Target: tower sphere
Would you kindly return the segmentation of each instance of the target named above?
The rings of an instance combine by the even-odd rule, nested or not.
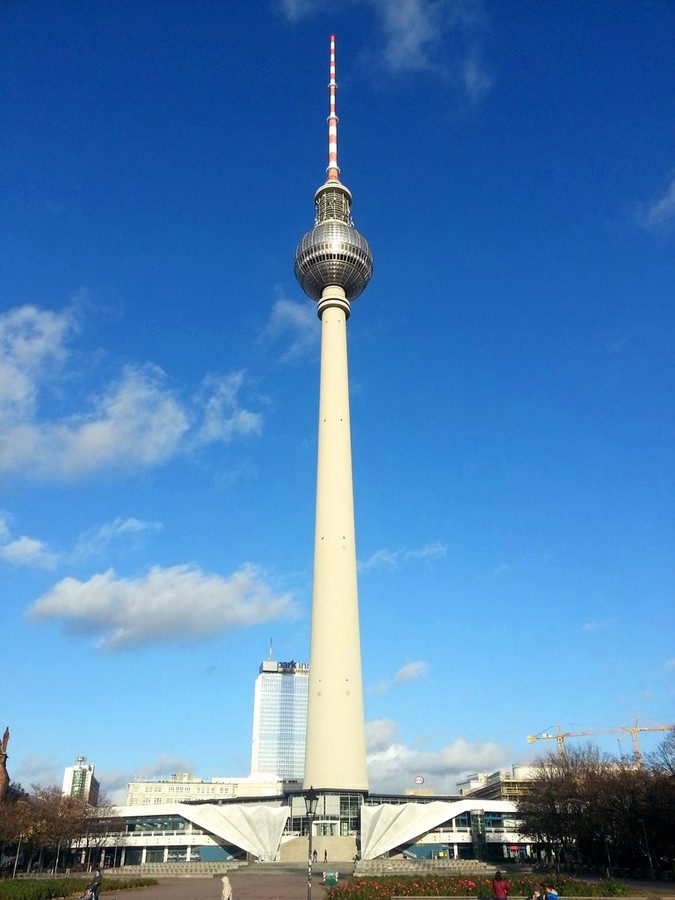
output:
[[[334,177],[322,185],[315,193],[315,227],[301,239],[295,254],[295,275],[305,293],[316,301],[321,300],[323,290],[330,286],[338,286],[344,290],[347,301],[351,301],[361,294],[371,277],[373,269],[372,255],[367,242],[353,225],[351,217],[351,191]]]
[[[372,256],[367,241],[350,223],[334,219],[319,223],[301,239],[296,251],[294,268],[296,277],[304,292],[315,301],[320,301],[324,288],[335,285],[343,288],[347,300],[351,301],[361,294],[371,277],[373,268]]]

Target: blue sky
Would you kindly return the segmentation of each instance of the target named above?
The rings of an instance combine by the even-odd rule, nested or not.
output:
[[[111,796],[119,800],[130,777],[188,771],[205,778],[248,774],[254,678],[272,639],[275,659],[307,660],[311,582],[318,375],[318,319],[292,277],[294,246],[313,221],[313,194],[325,175],[328,37],[337,34],[340,174],[354,195],[354,221],[373,249],[376,273],[349,320],[350,381],[364,683],[371,788],[402,791],[420,774],[435,791],[449,791],[464,774],[528,761],[552,744],[524,739],[557,723],[574,732],[675,722],[673,299],[675,280],[675,6],[667,0],[546,3],[437,0],[278,1],[25,1],[0,4],[1,114],[0,218],[0,575],[4,685],[0,727],[11,726],[9,776],[23,784],[60,782],[64,766],[85,754]],[[612,733],[596,738],[604,750],[630,752],[630,738]],[[663,735],[645,733],[640,747],[651,750]]]

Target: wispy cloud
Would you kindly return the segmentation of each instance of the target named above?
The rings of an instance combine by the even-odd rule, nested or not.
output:
[[[245,409],[239,401],[245,377],[241,371],[222,376],[208,375],[193,398],[183,398],[178,390],[170,385],[167,374],[152,363],[126,365],[113,380],[87,395],[72,387],[85,379],[75,365],[68,349],[79,326],[74,308],[54,312],[27,305],[0,315],[0,473],[22,474],[35,479],[79,479],[104,470],[144,468],[163,464],[179,453],[188,453],[213,442],[225,442],[261,432],[262,415]],[[63,413],[47,415],[41,412],[47,398],[52,410],[60,401]]]
[[[326,8],[328,3],[318,0],[281,0],[280,6],[285,17],[289,20],[293,22],[308,18],[315,14],[321,8]]]
[[[378,27],[367,48],[368,58],[393,73],[400,74],[424,71],[439,74],[445,81],[454,80],[469,101],[476,102],[491,88],[492,80],[483,61],[483,44],[488,22],[481,0],[353,0],[351,6],[361,6],[373,14]],[[286,18],[294,23],[330,9],[334,6],[325,0],[282,0],[281,9]]]
[[[585,633],[593,633],[607,629],[607,623],[593,619],[588,621],[583,624],[581,630]]]
[[[371,689],[373,693],[385,693],[397,686],[419,680],[425,677],[428,672],[428,664],[422,661],[414,661],[401,666],[391,679],[377,684]]]
[[[160,531],[163,527],[162,523],[145,521],[132,517],[123,518],[117,517],[111,521],[85,531],[79,536],[72,556],[78,558],[94,556],[103,552],[111,543],[121,540],[133,539],[144,533]]]
[[[51,548],[42,540],[26,535],[11,537],[10,518],[7,514],[0,513],[0,560],[13,565],[48,569],[102,554],[112,542],[136,540],[140,534],[161,530],[161,523],[143,521],[133,517],[124,518],[120,517],[84,532],[78,537],[73,550]]]
[[[672,222],[675,218],[675,173],[671,179],[669,184],[662,195],[642,210],[640,220],[644,227],[648,229],[655,229],[660,228]]]
[[[58,621],[67,633],[89,639],[101,650],[116,651],[139,645],[161,642],[187,643],[207,639],[218,633],[249,627],[276,619],[287,619],[296,616],[295,606],[289,594],[276,594],[260,569],[246,564],[226,578],[215,574],[204,573],[196,566],[178,565],[171,567],[152,567],[145,576],[137,578],[120,578],[111,569],[84,581],[71,577],[63,579],[30,606],[26,615],[35,622]]]
[[[359,562],[359,570],[365,572],[383,568],[395,569],[404,564],[437,559],[446,555],[448,546],[437,540],[418,549],[402,548],[394,551],[382,549],[376,551],[364,561]]]
[[[281,357],[283,362],[316,356],[319,345],[320,325],[316,312],[316,306],[309,301],[297,302],[280,297],[274,304],[264,332],[264,338],[266,342],[279,344],[285,342]]]
[[[240,407],[239,398],[245,379],[245,372],[237,371],[224,376],[209,375],[204,378],[197,398],[197,406],[203,409],[202,420],[196,431],[195,444],[201,446],[217,442],[226,443],[238,437],[260,434],[262,427],[262,416]]]
[[[141,764],[133,771],[109,770],[96,772],[97,776],[105,787],[106,799],[114,805],[126,805],[127,801],[129,782],[136,781],[168,780],[173,773],[186,773],[193,775],[195,771],[194,763],[186,758],[162,753],[158,758],[150,762]]]
[[[39,785],[45,787],[63,783],[63,767],[50,755],[41,756],[30,756],[15,760],[12,770],[12,780],[21,785],[26,789],[32,785]]]
[[[467,98],[473,103],[477,103],[492,87],[493,79],[486,69],[482,56],[482,48],[479,42],[475,41],[469,45],[461,62],[461,78]]]
[[[366,723],[367,765],[371,790],[386,792],[399,792],[414,787],[414,779],[418,776],[425,778],[425,786],[440,794],[455,792],[457,781],[462,780],[468,772],[485,771],[490,772],[509,763],[508,753],[495,742],[471,743],[460,737],[438,750],[419,750],[405,745],[397,739],[397,725],[389,720],[377,720]]]
[[[384,34],[384,58],[389,69],[398,72],[432,69],[438,46],[442,39],[444,25],[448,23],[449,3],[432,3],[422,0],[372,0],[371,4],[377,11]]]
[[[665,671],[675,671],[675,657],[671,657],[665,661],[664,666]]]

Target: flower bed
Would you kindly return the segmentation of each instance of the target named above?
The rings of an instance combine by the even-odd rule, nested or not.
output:
[[[492,882],[490,878],[461,878],[454,876],[430,875],[423,877],[418,876],[372,877],[356,877],[347,882],[339,884],[327,891],[327,900],[390,900],[393,896],[456,897],[473,896],[492,899]],[[583,882],[570,876],[549,876],[549,885],[555,888],[561,897],[575,897],[628,896],[628,889],[619,882],[611,880],[595,883]],[[536,887],[542,884],[542,879],[534,874],[509,878],[511,900],[520,900],[531,897]]]

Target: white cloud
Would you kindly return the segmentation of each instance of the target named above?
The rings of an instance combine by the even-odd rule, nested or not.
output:
[[[365,728],[366,748],[368,753],[373,754],[383,751],[394,742],[397,734],[397,726],[393,721],[385,719],[378,719],[369,721],[365,723]]]
[[[23,535],[12,539],[9,514],[0,513],[0,559],[12,565],[50,569],[55,567],[59,560],[59,555],[50,550],[46,544],[39,540]]]
[[[425,786],[435,793],[455,793],[457,780],[462,780],[469,773],[480,771],[492,772],[508,764],[506,751],[494,742],[470,743],[459,737],[441,749],[428,751],[410,748],[396,740],[397,726],[387,719],[366,723],[367,763],[370,786],[373,791],[399,793],[414,786],[415,776],[422,776],[425,780]]]
[[[649,229],[657,228],[665,225],[675,218],[675,174],[671,180],[663,195],[646,208],[642,217],[643,225]]]
[[[26,536],[22,536],[1,546],[0,547],[0,559],[15,565],[36,567],[50,569],[55,567],[59,559],[58,555],[54,553],[41,541]]]
[[[273,305],[269,320],[266,326],[264,336],[266,340],[275,342],[285,338],[289,344],[283,352],[282,361],[288,361],[316,355],[319,347],[320,324],[316,311],[316,306],[312,301],[296,302],[281,297]]]
[[[151,363],[124,366],[117,378],[89,396],[83,396],[76,387],[87,379],[75,366],[66,346],[76,332],[76,316],[71,308],[56,313],[25,306],[0,315],[0,473],[21,473],[37,479],[76,479],[109,469],[131,469],[161,465],[176,455],[210,444],[260,433],[263,418],[241,406],[238,399],[244,383],[244,373],[238,372],[225,376],[206,376],[196,397],[186,401],[170,385],[166,373]],[[54,413],[56,398],[64,408],[61,414]],[[49,402],[49,415],[40,412],[46,398]]]
[[[217,633],[252,626],[275,619],[294,617],[296,610],[290,595],[276,595],[259,570],[247,563],[227,578],[200,571],[196,566],[180,565],[166,568],[154,567],[141,578],[118,578],[112,570],[95,575],[85,582],[71,577],[63,579],[30,606],[26,614],[34,621],[58,620],[68,633],[95,639],[95,645],[101,650],[116,651],[138,645],[160,642],[189,642],[210,638]]]
[[[396,686],[418,680],[425,677],[428,671],[428,665],[422,661],[413,661],[402,666],[394,675],[390,680],[375,685],[371,690],[375,693],[384,693]]]
[[[675,657],[674,657],[667,659],[664,664],[664,667],[666,671],[675,671]]]
[[[401,564],[412,563],[420,561],[437,559],[446,555],[448,546],[437,540],[418,549],[402,548],[394,551],[383,549],[376,551],[364,561],[359,563],[359,570],[365,572],[383,568],[396,569]]]
[[[34,413],[37,406],[40,380],[50,375],[60,367],[66,357],[65,342],[75,333],[76,323],[72,308],[58,312],[39,309],[32,305],[26,305],[0,314],[0,422],[6,427],[16,423],[21,423]]]
[[[469,100],[475,103],[491,88],[492,81],[482,61],[482,43],[487,21],[481,0],[353,0],[352,5],[365,7],[374,14],[378,27],[368,47],[368,58],[377,62],[391,72],[399,74],[420,71],[434,72],[446,79],[454,79]],[[282,0],[281,9],[287,19],[296,22],[332,8],[325,0]]]

